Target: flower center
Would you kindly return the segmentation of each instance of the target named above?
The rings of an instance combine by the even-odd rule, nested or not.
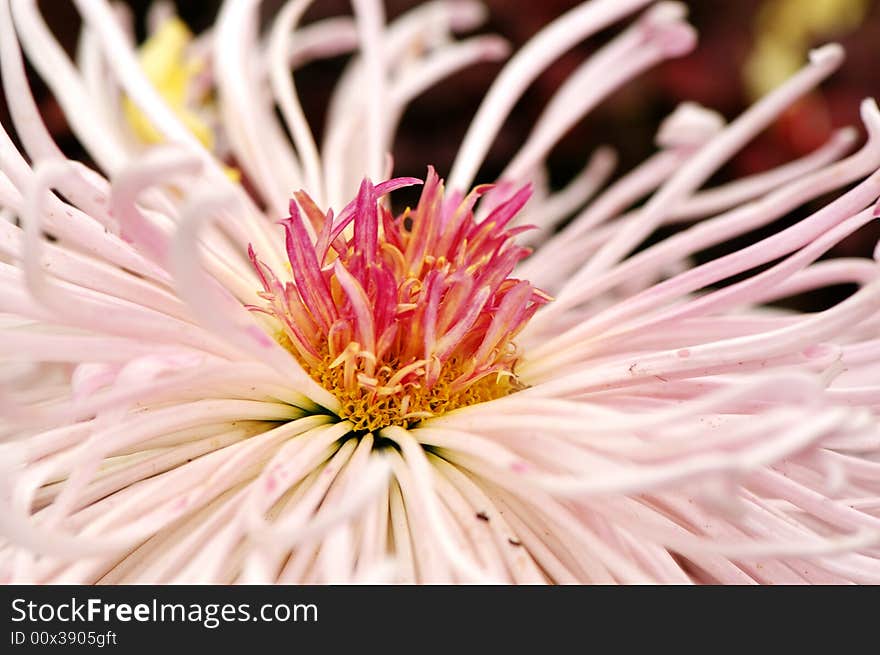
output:
[[[532,315],[549,297],[526,281],[510,277],[515,265],[530,252],[514,243],[514,236],[526,228],[507,229],[509,224],[528,199],[531,191],[525,187],[497,205],[480,223],[475,220],[472,207],[491,186],[478,187],[465,197],[458,193],[444,194],[443,183],[430,168],[418,206],[395,217],[378,201],[390,191],[420,182],[411,178],[398,178],[376,185],[365,179],[356,198],[334,219],[332,211],[323,213],[305,192],[297,192],[290,204],[290,217],[282,221],[293,281],[284,283],[250,250],[250,256],[262,282],[265,307],[250,307],[277,320],[276,338],[292,353],[310,375],[340,400],[340,416],[352,422],[355,430],[373,431],[389,425],[407,425],[460,407],[501,397],[522,388],[514,370],[519,355],[513,340]]]
[[[195,138],[210,151],[217,153],[217,139],[215,134],[216,110],[204,74],[207,63],[207,56],[193,56],[188,50],[193,40],[193,36],[186,24],[177,17],[166,19],[152,36],[147,39],[138,50],[139,61],[145,75],[177,117]],[[126,96],[122,100],[122,108],[126,119],[136,138],[144,144],[156,144],[165,142],[165,137],[139,108],[132,99]],[[241,178],[240,170],[224,165],[225,174],[234,182],[239,182]]]
[[[185,23],[175,17],[165,21],[157,31],[139,48],[139,60],[145,74],[181,121],[206,148],[213,149],[215,137],[209,124],[192,105],[201,98],[190,98],[193,82],[201,72],[204,62],[187,57],[186,49],[193,37]],[[142,141],[149,144],[164,142],[163,136],[129,98],[123,100],[123,110],[136,135]]]

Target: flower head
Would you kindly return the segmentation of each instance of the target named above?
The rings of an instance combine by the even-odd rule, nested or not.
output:
[[[284,224],[289,265],[295,281],[284,283],[248,250],[263,287],[267,308],[260,310],[279,320],[282,342],[317,382],[335,394],[340,403],[339,417],[349,420],[356,431],[374,431],[390,425],[408,426],[433,415],[506,395],[520,388],[514,370],[518,356],[513,341],[526,322],[548,298],[528,282],[510,277],[515,265],[529,253],[512,241],[521,229],[506,229],[530,195],[526,187],[491,211],[481,223],[474,220],[473,205],[486,189],[480,187],[463,199],[459,193],[444,197],[443,184],[430,169],[418,207],[395,217],[378,202],[383,193],[418,180],[396,179],[377,186],[364,179],[356,199],[347,205],[335,222],[331,211],[326,216],[305,192],[297,193]],[[309,223],[318,236],[314,243],[309,235]],[[351,223],[350,239],[342,234]]]
[[[707,109],[685,102],[659,128],[654,156],[609,183],[616,160],[610,148],[598,149],[566,188],[551,190],[544,168],[549,151],[598,102],[649,67],[694,48],[695,36],[679,3],[660,2],[646,10],[566,78],[498,180],[469,191],[499,130],[522,93],[554,60],[582,40],[648,5],[650,0],[592,0],[570,10],[533,37],[503,68],[475,115],[444,184],[427,159],[425,180],[395,176],[387,152],[408,101],[465,65],[507,56],[498,36],[454,37],[480,23],[482,8],[465,0],[436,0],[386,23],[378,0],[353,0],[354,14],[299,26],[308,1],[289,1],[263,30],[256,0],[226,0],[211,31],[192,38],[156,18],[151,39],[178,35],[176,57],[154,71],[133,43],[131,25],[104,0],[74,0],[85,24],[76,63],[55,42],[34,0],[0,0],[0,66],[12,124],[0,130],[0,436],[0,580],[21,582],[226,582],[801,583],[880,582],[880,422],[880,268],[875,258],[821,259],[835,244],[875,220],[880,189],[880,112],[870,99],[861,105],[867,140],[853,153],[857,132],[846,128],[804,158],[735,182],[703,189],[724,162],[842,64],[843,51],[833,44],[813,51],[803,69],[731,123]],[[310,60],[354,52],[334,92],[319,143],[301,108],[291,72]],[[28,83],[23,53],[51,90],[89,161],[72,160],[47,131]],[[856,290],[831,308],[806,314],[783,309],[774,301],[840,283]],[[835,198],[786,228],[777,220],[832,193]],[[400,211],[394,191],[422,184],[416,207]],[[706,255],[718,244],[751,235],[747,246],[719,257]]]

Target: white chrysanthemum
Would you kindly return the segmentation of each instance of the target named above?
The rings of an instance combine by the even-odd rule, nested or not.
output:
[[[523,92],[556,58],[592,34],[648,6],[649,0],[592,0],[559,17],[512,57],[486,95],[444,185],[429,167],[419,206],[395,216],[386,195],[419,180],[394,178],[387,152],[407,102],[465,65],[506,55],[504,42],[495,36],[452,37],[480,23],[481,7],[461,0],[430,1],[386,25],[379,0],[353,0],[354,15],[298,25],[309,1],[293,0],[260,32],[258,0],[226,0],[213,29],[193,39],[163,4],[151,17],[153,36],[139,52],[125,17],[103,0],[74,0],[85,21],[75,63],[68,58],[45,25],[34,0],[0,1],[1,77],[20,151],[4,129],[0,141],[0,247],[0,431],[0,580],[32,583],[212,582],[880,583],[880,385],[880,265],[869,259],[818,259],[834,245],[872,220],[880,188],[880,112],[871,100],[861,108],[868,140],[852,155],[857,132],[845,129],[805,158],[724,186],[700,190],[714,172],[791,104],[837,69],[844,55],[837,45],[815,50],[803,70],[728,125],[711,111],[685,103],[659,128],[656,155],[608,185],[615,157],[603,148],[564,190],[548,190],[543,167],[549,151],[589,110],[619,86],[661,60],[689,52],[696,40],[679,3],[652,6],[567,78],[493,188],[469,189],[501,125]],[[290,72],[310,60],[356,51],[334,93],[319,148],[301,109]],[[45,128],[27,83],[22,51],[52,92],[96,169],[66,158]],[[738,251],[697,266],[691,256],[776,220],[834,190],[838,198],[797,223]],[[766,305],[788,296],[844,282],[859,286],[849,298],[824,311],[804,315]],[[659,226],[690,225],[645,248]]]

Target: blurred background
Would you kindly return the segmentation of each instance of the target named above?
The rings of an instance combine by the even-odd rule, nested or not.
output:
[[[554,186],[561,186],[580,169],[596,146],[608,142],[620,155],[619,173],[627,170],[653,152],[653,139],[658,123],[685,99],[712,107],[730,119],[798,68],[811,47],[833,40],[844,44],[848,57],[842,68],[817,92],[802,100],[712,179],[714,183],[766,169],[805,154],[826,140],[833,128],[859,124],[858,107],[863,97],[880,96],[880,78],[877,67],[880,50],[880,0],[689,0],[690,22],[698,29],[700,41],[694,53],[660,66],[613,95],[565,137],[550,157],[550,175]],[[481,64],[453,77],[416,100],[405,114],[395,145],[396,174],[421,175],[429,162],[442,173],[448,172],[458,146],[484,94],[502,64]],[[565,55],[528,90],[501,131],[481,172],[481,181],[493,180],[521,144],[549,97],[577,65],[618,30],[613,27]],[[480,31],[501,34],[517,49],[544,25],[578,4],[578,0],[483,0],[489,11],[489,21]],[[320,137],[326,103],[345,61],[344,57],[309,65],[296,75],[296,84],[314,132]],[[69,1],[41,0],[44,15],[65,46],[73,52],[79,28],[79,17]],[[211,25],[220,1],[178,2],[178,12],[196,33]],[[880,237],[880,229],[873,224],[838,246],[832,254],[869,256]],[[348,0],[316,0],[303,21],[351,12]],[[64,138],[66,127],[63,116],[36,80],[44,113],[54,132]],[[832,303],[847,293],[846,289],[800,300],[798,304],[815,307]],[[128,0],[142,38],[148,0]],[[419,3],[415,0],[385,0],[389,20]],[[280,0],[264,0],[263,9],[268,18],[284,3]],[[792,221],[812,209],[808,207],[785,220]],[[744,244],[736,241],[723,246],[728,251]],[[721,253],[717,249],[704,254],[709,259]],[[771,233],[780,229],[778,224],[767,229]],[[8,125],[4,107],[0,118]]]
[[[688,0],[689,20],[699,31],[700,41],[694,54],[663,64],[612,96],[564,139],[551,160],[554,179],[561,183],[577,169],[595,145],[610,139],[621,152],[624,167],[640,160],[650,151],[656,124],[682,100],[693,100],[711,107],[732,119],[755,99],[799,68],[809,48],[835,39],[847,50],[847,62],[821,89],[785,115],[777,125],[738,157],[730,173],[742,174],[775,165],[809,151],[825,140],[833,127],[858,123],[859,100],[880,93],[880,0]],[[446,170],[486,88],[500,69],[502,64],[484,64],[470,68],[419,98],[407,112],[395,154],[402,169],[423,169],[427,152],[440,170]],[[500,170],[516,149],[552,93],[578,64],[615,32],[611,29],[565,55],[526,92],[498,139],[484,171],[487,176]],[[580,0],[482,0],[489,10],[489,21],[482,31],[499,33],[518,48],[540,28],[578,4]],[[315,132],[321,132],[324,107],[345,57],[309,66],[297,75],[297,85]],[[79,30],[78,15],[71,2],[40,0],[48,23],[72,53]],[[221,0],[176,3],[180,14],[196,33],[213,24]],[[303,21],[351,12],[349,0],[316,0]],[[142,38],[149,0],[127,0]],[[419,4],[418,0],[384,0],[389,20]],[[263,0],[263,10],[268,18],[283,4],[283,0]]]

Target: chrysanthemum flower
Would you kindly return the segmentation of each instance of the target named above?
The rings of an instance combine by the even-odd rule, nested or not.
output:
[[[395,177],[387,153],[406,104],[423,90],[468,64],[506,55],[497,36],[452,37],[480,22],[480,6],[459,0],[429,2],[386,24],[379,0],[353,0],[354,15],[298,25],[308,1],[294,0],[261,32],[257,0],[227,0],[212,30],[193,38],[154,13],[151,39],[176,39],[162,62],[134,43],[128,20],[103,0],[75,0],[84,24],[75,63],[56,43],[33,0],[0,2],[1,75],[17,141],[4,130],[0,142],[0,304],[3,434],[0,456],[0,580],[36,583],[205,582],[880,583],[880,377],[880,269],[874,259],[819,259],[840,241],[874,219],[880,187],[880,112],[871,100],[861,109],[868,140],[851,155],[858,132],[845,129],[804,159],[735,182],[700,190],[739,149],[842,63],[842,50],[834,45],[815,50],[802,70],[728,125],[711,111],[685,103],[659,127],[656,155],[609,184],[614,154],[600,149],[566,189],[550,191],[544,175],[546,155],[576,122],[611,92],[659,61],[687,53],[696,41],[680,4],[639,0],[592,0],[559,17],[512,57],[485,96],[449,172],[435,173],[427,152],[421,179]],[[498,130],[524,90],[559,56],[597,31],[644,11],[565,81],[499,179],[470,190]],[[355,51],[332,99],[319,148],[301,109],[291,72],[310,60]],[[89,165],[67,158],[46,130],[28,85],[24,56],[47,84],[90,159]],[[797,314],[774,301],[839,283],[857,291],[825,311]],[[764,235],[738,251],[706,261],[706,250],[762,227]],[[789,227],[774,229],[777,219],[834,191],[834,199]],[[421,185],[419,202],[404,210],[394,199],[397,188]],[[650,237],[671,224],[682,228],[660,241]]]

